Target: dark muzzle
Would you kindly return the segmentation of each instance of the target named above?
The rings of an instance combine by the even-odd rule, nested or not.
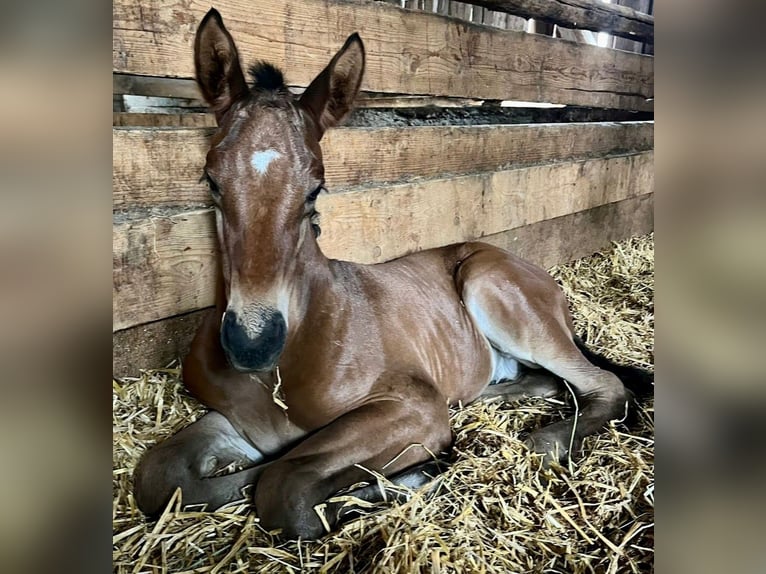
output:
[[[277,311],[272,312],[265,320],[260,331],[256,336],[248,332],[240,323],[236,314],[231,311],[227,311],[222,322],[220,338],[224,350],[231,365],[236,369],[243,372],[256,371],[268,371],[274,368],[283,349],[286,337],[286,323],[281,313]]]

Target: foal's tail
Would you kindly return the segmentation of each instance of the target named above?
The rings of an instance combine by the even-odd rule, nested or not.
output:
[[[575,336],[574,341],[578,348],[589,362],[600,368],[613,373],[622,381],[626,388],[632,392],[637,399],[644,400],[654,396],[654,374],[647,370],[635,367],[622,365],[615,363],[609,359],[589,349],[584,342],[579,338]]]

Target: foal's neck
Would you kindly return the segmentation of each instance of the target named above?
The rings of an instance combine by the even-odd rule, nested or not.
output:
[[[316,236],[310,231],[310,236],[306,238],[297,252],[289,281],[294,295],[290,298],[298,304],[296,329],[305,326],[306,320],[310,320],[312,310],[324,305],[328,299],[335,300],[338,295],[332,269],[332,261],[326,257],[319,247]]]

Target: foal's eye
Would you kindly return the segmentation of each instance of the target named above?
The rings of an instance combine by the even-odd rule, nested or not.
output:
[[[219,188],[216,182],[206,173],[204,173],[199,182],[205,181],[207,184],[212,195],[213,199],[219,199],[221,195]]]
[[[321,184],[316,188],[307,196],[306,201],[308,203],[312,203],[314,202],[321,191],[325,190],[324,186],[325,185]]]

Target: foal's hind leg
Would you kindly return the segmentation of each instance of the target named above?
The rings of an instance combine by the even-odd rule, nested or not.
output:
[[[506,401],[512,401],[532,397],[539,397],[548,398],[560,395],[564,388],[562,381],[546,370],[540,369],[526,369],[515,379],[490,385],[480,395],[479,399],[488,399],[499,397]]]
[[[262,461],[263,455],[240,435],[224,416],[217,412],[211,411],[195,422],[148,450],[141,459],[134,473],[134,494],[139,507],[146,515],[155,516],[163,510],[176,488],[182,488],[182,501],[184,505],[206,504],[208,510],[212,511],[229,502],[243,498],[242,488],[255,482],[265,465],[253,467],[226,475],[215,476],[217,472],[233,463],[249,467]]]
[[[573,341],[573,327],[566,299],[555,281],[544,270],[491,246],[480,246],[462,263],[456,274],[457,286],[466,307],[479,328],[496,349],[527,364],[540,366],[568,382],[574,391],[578,402],[578,415],[537,430],[530,435],[528,443],[537,452],[545,455],[544,462],[547,466],[552,460],[564,461],[573,451],[579,450],[584,437],[597,432],[610,420],[624,417],[629,394],[620,380],[612,373],[598,368],[585,358]]]

